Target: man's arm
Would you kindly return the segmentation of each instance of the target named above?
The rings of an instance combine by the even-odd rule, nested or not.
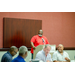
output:
[[[36,48],[33,43],[32,41],[31,44],[31,45],[33,48],[34,50]]]
[[[62,62],[64,61],[59,61],[55,60],[52,62]]]
[[[65,62],[70,62],[70,58],[67,52],[66,53],[65,61],[66,60]]]
[[[45,44],[50,44],[47,38],[44,36]]]
[[[35,44],[36,36],[33,36],[31,39],[31,45],[33,48],[34,49],[35,49],[34,42]]]
[[[70,62],[70,59],[66,57],[65,58],[66,62]]]
[[[69,60],[66,56],[65,60],[67,61],[59,61],[55,60],[52,62],[70,62],[70,58]]]
[[[7,62],[11,62],[12,60],[13,59],[9,57],[5,57],[5,61]]]

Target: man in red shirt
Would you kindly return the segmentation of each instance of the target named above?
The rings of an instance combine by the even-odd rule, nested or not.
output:
[[[35,49],[38,45],[42,45],[49,44],[49,43],[46,37],[44,36],[43,35],[43,31],[41,30],[39,30],[38,35],[33,36],[31,39],[31,43],[32,49],[31,47],[32,58],[33,60],[33,54]]]

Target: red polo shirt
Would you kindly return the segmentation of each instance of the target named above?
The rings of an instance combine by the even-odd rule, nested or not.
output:
[[[45,44],[49,44],[49,43],[46,37],[42,35],[42,37],[41,37],[38,35],[36,35],[31,38],[31,42],[33,42],[34,46],[37,47],[39,45],[44,45],[45,42]],[[33,53],[33,48],[31,48],[31,53]],[[42,38],[44,39],[44,44],[42,39]]]

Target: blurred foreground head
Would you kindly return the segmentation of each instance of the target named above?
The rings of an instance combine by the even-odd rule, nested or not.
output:
[[[27,56],[27,54],[28,50],[26,46],[21,46],[19,49],[19,55],[23,57],[24,58],[28,57]]]

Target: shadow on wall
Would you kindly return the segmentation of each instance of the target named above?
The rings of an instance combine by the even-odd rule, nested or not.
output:
[[[10,45],[13,45],[19,48],[21,46],[25,44],[24,42],[25,38],[23,38],[23,36],[21,32],[22,31],[18,31],[17,33],[13,35],[9,42],[12,44]]]

